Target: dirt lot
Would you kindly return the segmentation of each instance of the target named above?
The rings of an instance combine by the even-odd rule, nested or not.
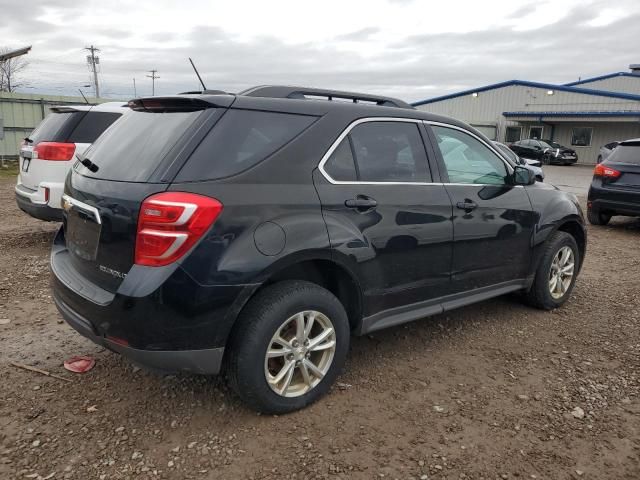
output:
[[[556,312],[541,312],[521,305],[516,297],[505,297],[354,340],[346,370],[329,396],[304,411],[280,417],[261,416],[244,408],[220,380],[195,377],[163,377],[140,370],[79,336],[60,319],[49,294],[48,248],[56,226],[32,220],[14,207],[12,178],[0,178],[0,467],[0,478],[111,479],[148,478],[186,479],[297,478],[499,479],[504,478],[570,479],[639,479],[640,471],[640,220],[616,219],[608,228],[590,228],[589,252],[571,302]],[[96,367],[82,376],[64,371],[62,360],[77,353],[95,355]],[[9,361],[30,364],[72,380],[68,383],[15,368]]]

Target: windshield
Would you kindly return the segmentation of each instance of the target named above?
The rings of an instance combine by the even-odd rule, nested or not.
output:
[[[504,145],[499,143],[495,143],[495,146],[497,146],[499,150],[503,153],[512,164],[519,164],[518,157],[511,149]]]
[[[131,111],[125,114],[120,120],[116,122],[82,155],[98,168],[96,172],[77,162],[74,169],[85,176],[108,180],[138,182],[147,181],[169,151],[181,138],[197,118],[201,115],[202,111],[170,112]]]

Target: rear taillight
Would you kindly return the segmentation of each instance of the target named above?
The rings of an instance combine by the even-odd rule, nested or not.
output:
[[[139,215],[135,251],[135,263],[139,265],[154,266],[162,266],[167,265],[179,259],[196,243],[215,221],[223,209],[223,205],[216,199],[196,194],[180,192],[166,192],[153,195],[143,201]]]
[[[40,142],[34,147],[33,152],[36,154],[38,159],[53,161],[67,161],[72,159],[75,151],[75,143],[47,142]]]
[[[597,164],[594,170],[594,176],[598,176],[608,178],[614,179],[620,177],[621,172],[614,169],[603,164]]]

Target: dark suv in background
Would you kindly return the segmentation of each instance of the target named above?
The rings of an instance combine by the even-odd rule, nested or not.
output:
[[[521,157],[528,159],[534,159],[539,160],[544,164],[554,164],[571,165],[578,162],[578,158],[577,153],[572,149],[561,145],[553,141],[549,140],[525,139],[514,143],[508,146]]]
[[[54,243],[51,258],[55,302],[67,322],[90,339],[141,364],[161,370],[217,374],[223,367],[233,388],[251,407],[267,412],[286,412],[305,406],[327,392],[345,362],[350,337],[435,314],[518,290],[534,305],[548,310],[562,305],[570,295],[585,255],[586,238],[582,212],[574,196],[535,180],[531,170],[508,163],[486,137],[462,122],[416,110],[400,100],[341,92],[291,87],[258,87],[239,94],[208,94],[145,98],[129,102],[132,111],[109,129],[84,155],[67,178],[64,199],[65,219]]]
[[[616,215],[631,216],[640,216],[640,138],[620,142],[604,162],[596,165],[592,182],[588,195],[587,211],[589,222],[595,225],[605,225],[610,221],[611,217]]]

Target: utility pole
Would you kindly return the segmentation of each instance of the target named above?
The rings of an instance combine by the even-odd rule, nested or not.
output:
[[[94,80],[94,90],[96,98],[99,98],[100,95],[99,88],[97,72],[97,66],[99,63],[99,57],[94,54],[100,50],[92,45],[89,47],[85,47],[85,50],[87,50],[91,53],[87,57],[87,62],[92,71]]]
[[[136,82],[135,77],[134,76],[133,81],[134,97],[138,98],[137,97]]]
[[[152,74],[150,75],[146,75],[147,77],[152,79],[152,96],[156,95],[155,94],[155,80],[161,78],[155,74],[158,72],[154,69],[149,71]]]

